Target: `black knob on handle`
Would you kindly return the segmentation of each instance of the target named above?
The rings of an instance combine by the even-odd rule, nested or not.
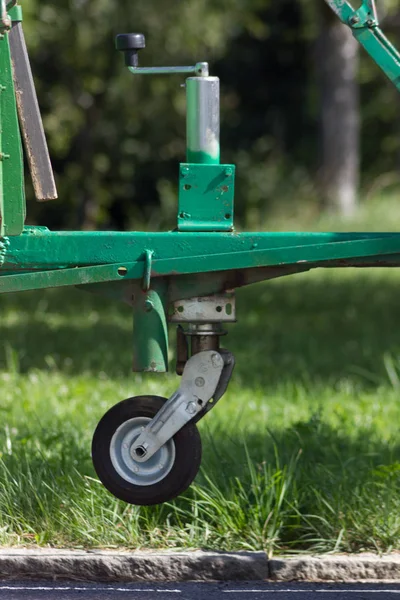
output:
[[[126,66],[131,67],[138,67],[138,50],[145,48],[145,35],[138,33],[130,33],[128,34],[120,34],[116,36],[116,49],[125,53],[125,62]]]

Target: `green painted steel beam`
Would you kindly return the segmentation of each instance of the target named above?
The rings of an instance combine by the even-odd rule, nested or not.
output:
[[[398,89],[400,92],[400,54],[380,29],[374,0],[363,0],[358,9],[354,9],[350,2],[346,0],[325,0],[329,6],[333,9],[342,22],[350,27],[355,38],[364,48],[375,62]]]
[[[394,47],[384,35],[380,29],[376,28],[353,28],[353,34],[355,38],[364,48],[400,92],[400,55]]]
[[[121,265],[118,263],[105,265],[74,268],[60,268],[56,270],[49,270],[29,272],[25,272],[3,275],[0,268],[0,293],[5,293],[59,287],[82,285],[96,283],[105,283],[115,281],[121,281],[132,278],[135,279],[140,277],[140,270],[144,267],[139,263],[127,264],[121,271]]]
[[[395,233],[252,233],[220,232],[216,233],[202,232],[191,233],[187,232],[51,232],[42,228],[27,228],[23,235],[11,238],[5,254],[3,268],[9,270],[19,270],[50,269],[119,263],[143,261],[146,250],[153,252],[153,264],[160,259],[172,262],[181,258],[188,263],[185,267],[185,272],[197,272],[196,267],[191,265],[191,261],[201,260],[212,255],[218,257],[223,255],[226,260],[225,269],[253,266],[255,260],[258,266],[308,260],[316,262],[336,257],[329,254],[334,248],[341,249],[344,258],[355,256],[371,256],[383,254],[396,254],[400,252],[400,234]],[[247,253],[247,261],[238,261],[237,254]],[[294,250],[299,253],[297,258],[296,253],[290,255],[280,254]],[[304,246],[312,246],[305,255]]]
[[[1,88],[0,99],[1,107],[0,120],[1,152],[0,156],[2,175],[0,185],[0,213],[1,219],[0,236],[18,236],[23,230],[26,213],[25,202],[22,149],[18,121],[9,44],[8,34],[0,35],[0,84]]]
[[[215,234],[199,233],[195,235],[175,232],[167,234],[116,234],[106,236],[88,233],[74,234],[48,234],[36,236],[29,235],[11,239],[5,255],[4,268],[10,270],[11,266],[10,260],[18,259],[20,267],[26,269],[41,257],[43,270],[45,256],[49,258],[47,270],[9,275],[0,275],[0,293],[42,288],[126,280],[147,280],[146,274],[150,270],[151,280],[160,277],[173,277],[186,274],[206,273],[262,267],[297,266],[301,269],[317,266],[336,266],[346,266],[350,262],[356,265],[357,261],[380,265],[390,256],[390,264],[400,265],[400,234],[281,234],[277,233],[253,234]],[[77,260],[68,265],[68,245],[75,247],[75,256],[84,255],[84,246],[90,246],[91,257],[103,253],[103,259],[113,257],[113,264],[77,266]],[[64,264],[50,270],[50,262],[60,251],[64,258]],[[153,251],[154,257],[149,265],[143,248]],[[17,252],[15,247],[24,239],[29,247]],[[88,243],[97,240],[103,242],[97,247]],[[117,240],[124,243],[120,246],[116,245]],[[120,261],[115,259],[120,252]],[[53,241],[54,245],[43,243]]]

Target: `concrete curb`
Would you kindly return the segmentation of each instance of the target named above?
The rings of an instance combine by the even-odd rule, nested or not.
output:
[[[0,551],[0,578],[27,579],[67,579],[93,581],[150,582],[194,581],[263,580],[268,578],[268,561],[264,552],[249,552],[227,553],[192,551],[194,552],[135,552],[87,551],[4,549]]]
[[[395,553],[381,557],[367,553],[358,555],[343,555],[309,556],[282,559],[278,558],[269,560],[269,576],[270,580],[281,582],[287,581],[338,582],[354,582],[358,581],[377,582],[400,582],[400,555]]]
[[[182,552],[158,551],[117,552],[113,551],[91,551],[44,549],[16,549],[0,549],[0,579],[43,579],[50,580],[63,579],[105,582],[171,582],[194,581],[270,581],[283,582],[287,581],[336,582],[372,581],[377,582],[400,582],[400,554],[392,554],[381,557],[370,554],[288,557],[268,560],[264,552],[243,552],[227,553],[194,551]]]

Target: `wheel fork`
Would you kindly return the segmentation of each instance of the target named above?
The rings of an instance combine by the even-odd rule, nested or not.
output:
[[[181,383],[179,387],[145,428],[136,440],[131,449],[132,458],[138,462],[145,462],[149,459],[186,424],[191,420],[198,421],[212,408],[225,392],[231,377],[235,362],[233,354],[225,350],[216,351],[212,350],[200,352],[191,357],[187,362],[183,371]]]

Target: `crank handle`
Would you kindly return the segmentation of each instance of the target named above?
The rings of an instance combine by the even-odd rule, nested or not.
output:
[[[145,47],[145,39],[144,34],[134,33],[128,34],[120,34],[116,36],[116,49],[123,52],[125,56],[125,64],[133,74],[151,75],[156,74],[193,74],[199,77],[209,77],[209,72],[208,63],[204,62],[199,62],[192,66],[148,67],[139,67],[138,56],[138,52]]]
[[[209,77],[209,72],[208,63],[204,62],[200,62],[193,66],[189,66],[151,67],[129,67],[129,71],[134,74],[150,75],[155,74],[194,74],[199,77]]]

